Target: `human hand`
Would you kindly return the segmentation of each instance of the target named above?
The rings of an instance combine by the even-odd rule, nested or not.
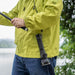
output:
[[[25,27],[25,24],[24,19],[18,18],[13,18],[11,21],[11,22],[14,26],[18,28]]]

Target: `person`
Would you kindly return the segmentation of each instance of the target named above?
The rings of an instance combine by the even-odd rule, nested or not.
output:
[[[12,71],[12,75],[51,75],[48,71],[48,69],[44,67],[41,66],[40,57],[40,53],[36,38],[36,34],[41,33],[42,35],[42,40],[44,47],[45,50],[52,66],[53,66],[54,69],[56,65],[56,58],[59,54],[59,34],[60,16],[63,8],[63,4],[62,0],[19,0],[16,6],[10,11],[8,12],[10,13],[3,12],[4,14],[8,16],[12,19],[11,22],[2,16],[0,14],[0,24],[2,25],[9,26],[13,26],[14,24],[15,28],[15,44],[17,45],[16,50],[15,56],[14,59]],[[25,27],[29,30],[27,31],[22,29],[21,27]],[[43,30],[43,32],[40,31]]]

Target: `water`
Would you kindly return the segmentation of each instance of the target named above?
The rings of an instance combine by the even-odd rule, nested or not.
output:
[[[0,48],[0,75],[11,75],[13,62],[15,51],[17,49],[13,48]],[[57,64],[55,65],[62,66],[60,65],[65,65],[65,62],[70,62],[70,60],[63,58],[65,59],[57,59]]]
[[[15,48],[9,48],[11,49],[5,48],[6,49],[2,48],[0,50],[0,75],[11,75],[12,67],[14,56],[15,52]]]

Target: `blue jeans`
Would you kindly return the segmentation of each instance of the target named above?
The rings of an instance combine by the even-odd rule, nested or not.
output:
[[[13,64],[12,75],[51,75],[48,71],[47,67],[42,67],[41,64],[40,58],[26,58],[20,57],[16,55],[15,56]],[[52,63],[53,69],[56,65],[56,57],[52,57],[54,58],[49,58],[51,65]]]

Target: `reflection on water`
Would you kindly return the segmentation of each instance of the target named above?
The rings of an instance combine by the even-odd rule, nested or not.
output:
[[[17,49],[13,48],[0,48],[0,75],[11,75],[12,68],[13,62],[15,51]],[[70,62],[70,60],[66,59],[57,59],[57,65],[61,66],[59,65],[65,65],[65,60],[68,62]]]

